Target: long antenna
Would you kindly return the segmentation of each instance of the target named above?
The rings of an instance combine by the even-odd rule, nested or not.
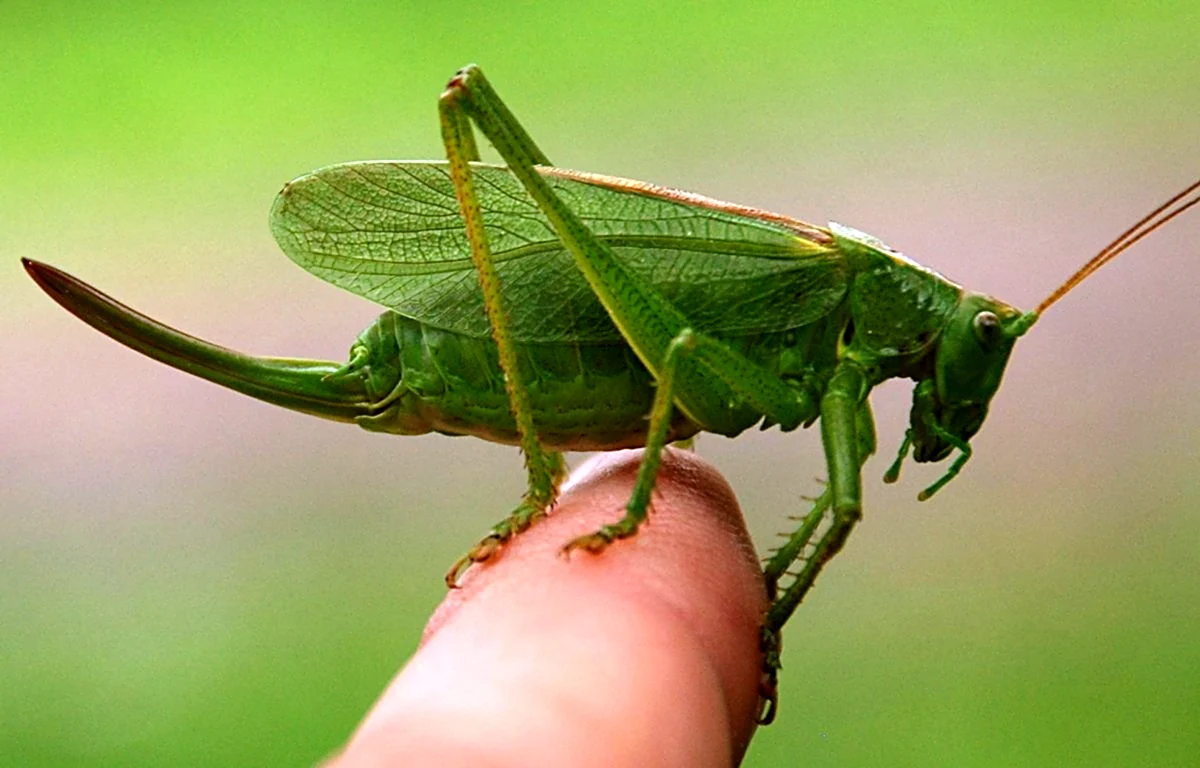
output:
[[[1183,199],[1200,188],[1200,180],[1198,180],[1168,200],[1129,228],[1105,247],[1043,301],[1034,312],[1039,316],[1052,305],[1089,276],[1131,246],[1169,221],[1200,202],[1200,195],[1181,203]]]

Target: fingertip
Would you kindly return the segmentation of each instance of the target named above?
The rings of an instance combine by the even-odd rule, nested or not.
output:
[[[740,756],[753,732],[762,662],[757,644],[766,600],[760,568],[732,491],[716,470],[690,452],[670,451],[664,456],[648,520],[631,539],[619,541],[597,556],[577,551],[563,558],[562,544],[621,517],[641,458],[639,450],[598,455],[573,474],[554,513],[508,544],[494,562],[471,568],[431,618],[420,648],[354,737],[344,759],[379,748],[421,749],[437,742],[442,750],[487,750],[497,764],[529,764],[531,747],[571,764],[621,764],[653,757],[654,764],[694,764],[717,755],[726,763]]]

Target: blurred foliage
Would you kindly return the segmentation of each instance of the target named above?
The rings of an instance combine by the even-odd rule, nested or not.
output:
[[[169,322],[248,351],[337,358],[376,310],[300,274],[270,243],[264,216],[281,182],[323,164],[370,157],[438,157],[435,96],[455,68],[477,60],[550,156],[565,165],[663,182],[820,221],[830,216],[867,229],[969,284],[1030,305],[1115,232],[1196,174],[1200,8],[1195,2],[767,2],[750,4],[421,2],[291,3],[0,3],[0,361],[0,617],[0,763],[16,765],[246,765],[311,763],[339,745],[415,644],[447,564],[503,512],[494,499],[521,493],[519,461],[510,449],[443,439],[390,440],[269,410],[138,360],[64,316],[27,282],[16,261],[26,255],[60,264]],[[1200,752],[1200,586],[1193,566],[1200,546],[1197,263],[1194,216],[1103,273],[1025,339],[966,475],[926,506],[911,503],[924,474],[911,472],[899,491],[879,489],[875,464],[868,466],[868,518],[787,633],[781,717],[751,748],[749,765],[1182,765]],[[701,441],[700,448],[728,472],[762,541],[799,503],[793,477],[821,474],[818,440],[810,434]],[[905,419],[904,387],[880,392],[881,453],[890,453]]]

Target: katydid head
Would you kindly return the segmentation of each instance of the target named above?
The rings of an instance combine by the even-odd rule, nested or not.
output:
[[[934,349],[934,377],[919,384],[914,394],[910,436],[916,462],[929,462],[943,460],[956,446],[962,450],[983,424],[991,399],[999,388],[1004,370],[1015,342],[1036,321],[1036,314],[1022,312],[989,296],[966,292],[950,318]]]
[[[1002,302],[981,294],[965,293],[945,327],[934,351],[934,375],[919,382],[915,389],[910,426],[896,459],[884,475],[885,483],[898,479],[900,467],[911,446],[916,462],[931,462],[946,458],[956,447],[961,453],[943,476],[919,494],[921,500],[928,498],[956,475],[971,455],[969,440],[981,429],[991,399],[997,391],[1015,340],[1028,331],[1046,310],[1101,267],[1131,246],[1172,219],[1200,203],[1200,196],[1192,196],[1200,187],[1198,180],[1145,216],[1115,239],[1040,303],[1035,311],[1024,313]]]

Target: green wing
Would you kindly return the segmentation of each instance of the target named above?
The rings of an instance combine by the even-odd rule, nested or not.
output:
[[[827,231],[783,217],[636,182],[547,168],[542,171],[555,191],[636,275],[652,284],[703,331],[725,337],[779,331],[807,324],[829,312],[846,293],[846,267]],[[289,183],[279,195],[270,214],[274,238],[291,259],[314,275],[409,317],[440,328],[478,337],[489,336],[489,327],[446,163],[376,161],[328,166]],[[522,342],[617,341],[622,337],[534,202],[505,167],[473,163],[473,172],[515,339]]]

